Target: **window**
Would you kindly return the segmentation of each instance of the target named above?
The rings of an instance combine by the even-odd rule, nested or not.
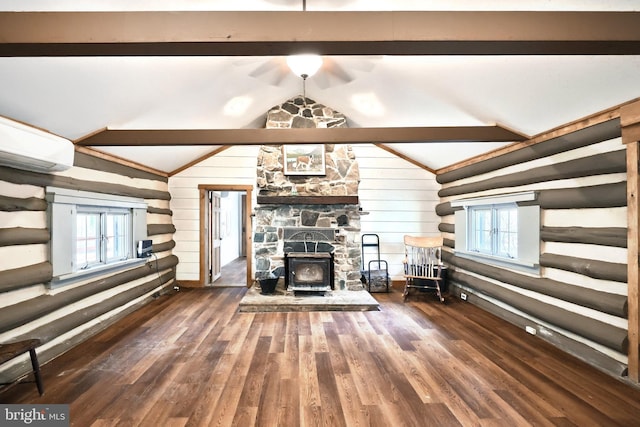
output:
[[[478,259],[483,262],[537,270],[539,259],[539,230],[540,226],[539,211],[539,206],[535,204],[536,194],[532,192],[461,200],[452,202],[452,206],[465,208],[455,212],[456,250],[457,255]]]
[[[76,252],[75,263],[81,269],[90,268],[97,265],[103,265],[128,259],[131,255],[130,239],[132,224],[132,217],[130,209],[112,209],[78,206],[76,214],[76,225],[75,248]]]
[[[517,204],[500,205],[473,207],[468,208],[469,222],[469,239],[468,250],[488,255],[511,259],[517,258],[518,249],[517,208]]]
[[[49,187],[47,191],[47,199],[49,203],[49,217],[51,234],[50,257],[53,268],[53,285],[57,286],[90,274],[139,262],[136,257],[136,241],[146,239],[146,205],[142,199]]]

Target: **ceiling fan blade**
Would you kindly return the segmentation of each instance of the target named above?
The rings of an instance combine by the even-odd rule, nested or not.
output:
[[[252,77],[259,77],[263,75],[271,72],[278,67],[277,58],[274,58],[263,62],[258,66],[252,70],[249,74]]]
[[[286,78],[289,73],[289,70],[285,62],[282,58],[278,57],[265,61],[249,73],[249,76],[262,80],[273,86],[277,86]]]
[[[331,84],[328,73],[320,71],[309,79],[309,81],[313,81],[314,84],[319,88],[323,90],[326,89],[331,86]]]
[[[335,60],[331,59],[326,59],[325,62],[326,67],[325,68],[326,72],[330,73],[336,79],[340,82],[347,83],[353,80],[353,77],[340,65]]]

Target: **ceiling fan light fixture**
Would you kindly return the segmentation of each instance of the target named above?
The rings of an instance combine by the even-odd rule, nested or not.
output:
[[[292,55],[287,57],[287,64],[293,73],[305,79],[314,75],[322,65],[323,61],[321,56],[314,54],[300,54],[298,55]]]

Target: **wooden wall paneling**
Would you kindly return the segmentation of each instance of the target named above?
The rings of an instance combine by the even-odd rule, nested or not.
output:
[[[525,170],[521,170],[511,174],[503,175],[471,183],[448,187],[439,191],[438,196],[443,197],[453,196],[501,188],[520,186],[549,181],[626,172],[626,158],[624,150],[597,154],[592,156],[571,160],[564,162]]]
[[[174,267],[178,264],[178,258],[172,255],[154,261],[150,261],[139,267],[106,277],[101,277],[82,286],[51,295],[46,294],[12,305],[4,307],[0,311],[0,334],[25,324],[54,311],[96,294],[115,287],[156,273]],[[5,272],[0,272],[0,278],[5,277]]]
[[[449,233],[455,233],[455,224],[442,223],[441,221],[438,226],[438,230],[442,232]]]
[[[136,178],[168,182],[168,177],[142,170],[100,157],[82,152],[77,149],[82,147],[76,147],[76,150],[74,158],[74,166],[89,169],[113,173],[131,178]]]
[[[622,140],[626,144],[627,162],[627,211],[628,233],[627,253],[629,316],[628,331],[629,335],[628,372],[629,378],[636,383],[640,381],[640,305],[638,248],[640,228],[640,202],[638,193],[640,189],[639,176],[638,177],[640,157],[639,153],[640,135],[637,131],[640,126],[640,101],[623,107],[620,112],[622,129]]]
[[[50,232],[46,229],[19,227],[14,227],[12,228],[0,228],[0,246],[24,245],[33,244],[39,244],[48,243],[50,239]]]
[[[443,184],[475,176],[525,162],[550,156],[621,136],[620,127],[620,121],[616,118],[577,130],[571,126],[571,133],[554,136],[549,139],[513,144],[513,148],[520,147],[519,149],[471,163],[457,167],[453,165],[438,171],[437,182]]]
[[[581,342],[577,341],[571,337],[565,334],[560,333],[539,324],[537,327],[539,331],[538,336],[542,337],[546,341],[553,344],[563,350],[614,376],[619,377],[626,374],[627,369],[627,365]],[[504,305],[492,299],[483,298],[479,295],[472,294],[468,294],[468,301],[474,305],[479,307],[511,323],[518,326],[524,330],[526,326],[533,326],[530,318],[522,314],[506,309]]]
[[[628,349],[627,331],[623,329],[597,320],[538,300],[521,294],[495,284],[458,271],[452,271],[449,275],[452,281],[462,284],[510,305],[543,321],[575,333],[592,341],[596,342],[616,351],[625,354]]]
[[[230,186],[239,185],[252,188],[256,185],[256,172],[258,146],[234,146],[212,157],[203,160],[199,163],[170,177],[169,184],[172,199],[170,203],[174,218],[180,218],[180,222],[175,222],[176,230],[174,237],[177,245],[173,251],[180,259],[180,263],[177,269],[178,279],[181,284],[190,287],[199,286],[200,282],[200,205],[198,185],[221,185]],[[255,196],[247,197],[248,202],[255,203]],[[247,261],[252,261],[248,254]]]
[[[626,181],[614,183],[589,186],[575,188],[547,189],[538,191],[538,201],[542,209],[561,209],[594,208],[623,207],[627,205],[626,188]],[[439,217],[450,215],[461,208],[451,208],[451,201],[440,203],[436,206],[436,212]]]
[[[0,181],[5,181],[17,184],[29,184],[43,187],[52,186],[76,190],[90,191],[115,195],[135,197],[146,199],[170,200],[170,193],[166,191],[133,187],[124,185],[105,182],[83,180],[59,175],[41,173],[26,171],[5,167],[0,167]]]
[[[147,213],[152,214],[161,214],[166,215],[173,216],[173,213],[171,209],[153,207],[149,206],[147,208]]]
[[[455,249],[455,240],[453,239],[449,239],[445,238],[443,242],[443,245],[446,247],[450,248]]]
[[[148,236],[151,236],[165,234],[172,234],[176,232],[176,227],[172,224],[147,224],[147,232]]]
[[[42,262],[40,263],[18,268],[0,271],[0,292],[7,292],[34,285],[49,282],[53,276],[53,268],[50,262]],[[2,315],[0,312],[0,319]],[[1,320],[0,325],[2,325]]]
[[[12,337],[16,340],[27,339],[37,337],[45,344],[66,333],[112,311],[157,289],[157,295],[162,293],[158,288],[170,286],[175,278],[175,270],[172,270],[145,283],[94,304],[42,325],[24,334]],[[77,344],[75,340],[69,340],[65,339],[54,346],[38,352],[40,362],[44,363],[65,352]],[[29,372],[29,367],[23,364],[14,366],[0,373],[0,380],[4,378],[19,378]],[[97,328],[92,328],[92,333],[96,333],[110,325],[111,321],[102,321]]]
[[[65,333],[113,310],[155,289],[173,281],[175,273],[171,270],[161,275],[154,275],[152,279],[140,285],[124,291],[109,298],[104,299],[98,303],[84,307],[67,315],[47,323],[21,335],[14,337],[17,340],[27,339],[27,337],[38,337],[44,343],[48,342]]]
[[[453,208],[450,201],[440,203],[436,205],[435,211],[438,216],[442,217],[446,216],[453,215],[456,210],[460,210],[464,208],[461,207],[457,208]]]
[[[587,186],[576,188],[556,189],[552,189],[540,191],[538,199],[541,209],[562,209],[593,208],[622,207],[627,205],[626,188],[626,181],[615,183]]]
[[[549,267],[577,273],[588,277],[625,283],[627,282],[627,264],[607,262],[594,259],[585,259],[574,257],[550,253],[542,253],[540,256],[540,266],[545,267]]]
[[[455,256],[449,252],[443,251],[442,258],[447,264],[468,271],[505,283],[542,294],[623,318],[627,318],[627,296],[614,294],[569,284],[546,278],[538,278],[518,273],[468,259]]]
[[[174,240],[172,240],[162,243],[155,243],[152,245],[152,249],[153,253],[157,253],[170,250],[176,247],[176,243]]]
[[[29,211],[47,211],[47,204],[46,200],[38,198],[33,197],[27,198],[19,198],[4,196],[0,196],[0,211],[10,212]]]
[[[627,248],[627,228],[617,227],[551,227],[541,226],[540,237],[542,241],[551,242],[578,243],[617,247]]]
[[[91,278],[80,286],[62,288],[56,293],[48,294],[43,285],[52,280],[52,265],[46,262],[0,271],[0,291],[7,304],[0,311],[0,333],[13,340],[23,336],[31,338],[37,334],[55,343],[46,347],[38,354],[44,360],[49,360],[68,350],[94,333],[98,332],[120,316],[137,308],[149,300],[154,290],[174,281],[178,257],[168,255],[115,274],[109,273]],[[146,170],[138,170],[130,165],[119,164],[107,158],[98,158],[89,153],[76,153],[76,167],[70,175],[45,174],[4,167],[0,167],[0,181],[12,185],[33,187],[32,194],[41,194],[45,186],[56,186],[76,190],[142,198],[156,204],[147,209],[148,222],[171,223],[172,211],[168,208],[171,197],[166,189],[168,177]],[[18,224],[5,224],[5,228],[0,229],[0,247],[26,248],[28,244],[44,246],[50,239],[45,219],[36,221],[25,213],[47,212],[48,205],[45,199],[37,197],[20,198],[0,195],[0,212],[17,212],[23,220]],[[153,246],[155,252],[171,250],[175,245],[172,234],[176,228],[170,224],[149,224],[151,234],[158,233],[168,235]],[[101,292],[116,289],[113,296],[97,302],[87,299]],[[36,295],[26,300],[21,299],[13,291],[25,288]],[[37,320],[48,314],[53,320],[39,326]],[[4,378],[14,367],[2,367],[0,377]],[[130,283],[137,280],[142,284],[133,287]],[[28,371],[16,372],[19,377]],[[64,334],[64,340],[56,339]],[[37,213],[45,218],[45,213]]]
[[[438,182],[448,185],[438,194],[445,199],[436,206],[436,213],[445,221],[449,221],[457,209],[451,206],[452,200],[488,193],[535,190],[541,210],[541,241],[546,242],[560,242],[601,246],[598,250],[628,247],[627,227],[617,215],[611,219],[604,217],[596,223],[586,223],[581,227],[571,221],[572,212],[603,212],[610,209],[626,209],[628,202],[627,190],[628,156],[619,144],[619,137],[625,134],[619,127],[623,119],[619,107],[593,118],[575,122],[524,142],[514,144],[468,161],[438,171]],[[618,366],[613,372],[621,376],[620,360],[631,347],[637,347],[619,322],[605,316],[590,316],[588,310],[568,311],[561,300],[632,322],[630,295],[609,292],[594,282],[598,280],[626,283],[631,271],[624,259],[612,258],[604,262],[578,257],[565,246],[557,245],[553,249],[559,254],[543,253],[540,258],[540,266],[572,272],[578,278],[584,275],[585,285],[574,285],[547,278],[545,268],[541,269],[541,278],[457,256],[448,249],[442,259],[452,266],[453,292],[460,292],[459,285],[467,289],[471,301],[496,301],[491,310],[512,311],[513,316],[530,316],[543,324],[556,325],[558,332],[552,335],[562,350],[572,352],[597,366]],[[561,226],[545,227],[545,211],[556,213]],[[513,286],[556,298],[561,301],[546,300],[544,303]],[[621,354],[617,357],[598,349],[597,342]],[[604,345],[609,328],[614,328],[615,339]],[[590,332],[582,327],[589,321],[599,321]],[[455,233],[455,225],[440,227],[441,232]],[[554,161],[552,165],[532,161],[544,158]],[[558,180],[566,180],[571,187],[559,188]],[[570,337],[559,338],[563,330],[573,332]],[[444,245],[448,248],[456,245],[450,238]],[[586,178],[575,182],[568,181],[576,178]]]

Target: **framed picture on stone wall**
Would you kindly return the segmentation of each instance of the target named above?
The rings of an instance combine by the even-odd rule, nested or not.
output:
[[[325,144],[300,144],[298,145],[283,145],[284,171],[284,175],[326,175],[325,162]]]

